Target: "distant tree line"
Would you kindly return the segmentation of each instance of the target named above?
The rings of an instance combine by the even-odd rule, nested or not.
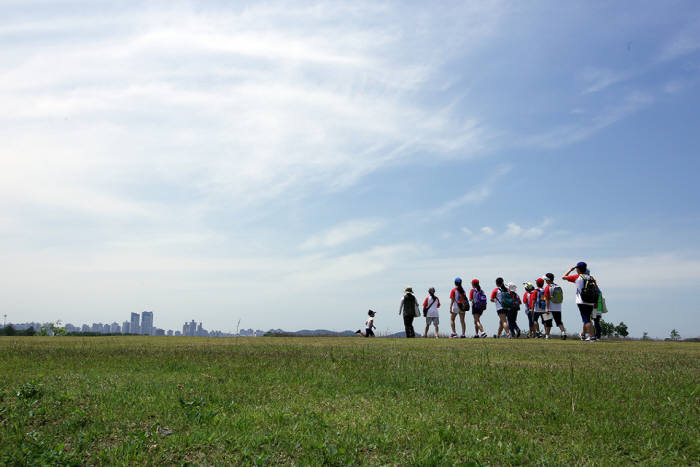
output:
[[[36,332],[33,327],[23,330],[18,330],[14,329],[14,327],[10,325],[6,325],[5,327],[0,328],[0,336],[32,336],[36,334]]]

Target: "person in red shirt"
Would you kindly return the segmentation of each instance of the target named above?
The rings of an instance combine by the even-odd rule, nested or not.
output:
[[[536,336],[536,330],[534,318],[534,295],[536,294],[534,284],[528,282],[524,283],[525,291],[522,298],[523,305],[525,305],[527,317],[528,317],[529,329],[528,337],[532,338]]]
[[[543,337],[539,325],[539,321],[541,320],[546,333],[544,337],[549,339],[549,332],[551,331],[552,323],[552,315],[546,312],[546,301],[544,295],[544,286],[545,282],[543,278],[538,278],[536,281],[536,288],[529,296],[532,308],[534,311],[533,317],[535,324],[537,335],[537,337]]]

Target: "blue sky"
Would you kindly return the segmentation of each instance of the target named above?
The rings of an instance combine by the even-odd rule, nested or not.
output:
[[[446,300],[454,276],[477,277],[490,286],[498,275],[519,284],[550,272],[560,275],[579,260],[587,260],[607,298],[611,320],[627,322],[633,335],[667,336],[674,327],[684,336],[700,336],[700,319],[693,295],[700,281],[700,192],[696,180],[700,164],[700,5],[696,2],[445,2],[440,4],[385,2],[45,2],[29,0],[0,3],[0,257],[3,265],[0,301],[9,321],[122,322],[131,311],[154,310],[156,327],[179,329],[185,320],[201,320],[208,329],[233,330],[239,318],[243,327],[356,329],[372,307],[381,331],[402,329],[396,309],[404,286],[412,285],[421,298],[430,285]],[[564,319],[570,330],[577,330],[580,322],[569,286]],[[483,319],[490,334],[498,322],[493,309]]]

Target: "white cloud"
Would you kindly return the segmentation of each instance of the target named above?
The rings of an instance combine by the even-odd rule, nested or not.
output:
[[[626,96],[622,102],[617,105],[602,110],[585,121],[580,123],[571,123],[559,125],[545,132],[528,137],[523,140],[524,145],[547,149],[555,149],[579,142],[587,139],[596,133],[608,127],[646,107],[653,102],[652,96],[645,93],[633,93]]]
[[[434,211],[435,215],[444,215],[465,205],[477,204],[485,200],[492,194],[493,188],[497,181],[509,173],[511,169],[511,165],[500,165],[491,172],[484,180],[469,191],[460,197],[449,201]]]
[[[402,22],[396,23],[394,9],[370,4],[254,4],[243,9],[196,10],[177,2],[162,10],[134,9],[114,16],[69,17],[3,25],[6,33],[16,35],[11,52],[0,52],[6,71],[0,74],[0,119],[4,144],[0,151],[3,167],[0,196],[14,196],[49,205],[60,198],[66,207],[84,208],[84,198],[102,197],[122,211],[133,197],[118,191],[105,192],[104,178],[124,180],[139,172],[138,183],[161,179],[194,189],[202,202],[236,208],[272,199],[291,199],[314,192],[344,188],[383,166],[407,163],[418,151],[439,158],[468,157],[481,149],[485,129],[476,117],[458,118],[449,102],[438,106],[419,100],[417,92],[433,91],[441,82],[442,65],[461,48],[444,47],[444,43],[479,45],[492,33],[489,26],[498,21],[498,6],[465,7],[469,15],[452,20],[473,27],[451,31],[427,25],[422,7],[402,7]],[[44,35],[25,41],[41,31],[51,32],[51,41],[42,42]],[[433,13],[428,21],[443,25],[441,15]],[[110,216],[113,210],[103,201],[102,215]],[[78,32],[88,37],[79,42],[70,38]],[[77,173],[64,168],[76,165]]]
[[[384,222],[380,220],[352,220],[333,227],[321,233],[312,236],[301,245],[301,249],[309,250],[333,247],[364,237],[371,235],[383,226]]]
[[[485,235],[490,236],[495,234],[494,230],[490,227],[489,226],[485,226],[480,229],[480,231]]]
[[[464,233],[471,236],[473,233],[470,229],[466,227],[462,227],[461,230]]]
[[[675,36],[669,41],[664,44],[656,58],[656,62],[664,62],[676,59],[694,52],[700,49],[700,21],[696,21],[677,32]]]
[[[509,223],[503,235],[510,238],[519,237],[529,239],[541,237],[544,233],[544,229],[551,224],[551,219],[545,218],[537,225],[528,228],[524,228],[513,222]]]
[[[579,79],[586,84],[582,94],[588,94],[601,91],[613,85],[623,81],[629,78],[630,74],[605,68],[588,68],[580,72]]]

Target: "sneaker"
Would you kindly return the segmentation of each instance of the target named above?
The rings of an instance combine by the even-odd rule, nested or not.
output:
[[[596,341],[596,338],[594,337],[588,337],[584,340],[587,342],[592,342]]]
[[[562,333],[561,338],[562,340],[566,340],[567,339],[567,335],[565,331],[563,332]]]
[[[545,338],[546,339],[550,339],[550,336],[549,335],[545,335],[544,339]]]
[[[521,335],[521,331],[518,327],[518,329],[516,329],[516,336],[518,339]]]
[[[499,336],[495,334],[494,333],[493,338],[498,338]]]
[[[486,338],[487,336],[488,335],[484,332],[483,332],[478,336],[481,338]]]
[[[580,338],[583,342],[584,340],[585,342],[586,338],[585,334],[580,334]]]
[[[479,336],[480,335],[476,334],[471,337],[473,338],[479,338]]]
[[[456,338],[457,336],[457,334],[455,333],[451,333],[450,338]]]
[[[466,335],[463,334],[459,337],[462,338],[466,338]]]

